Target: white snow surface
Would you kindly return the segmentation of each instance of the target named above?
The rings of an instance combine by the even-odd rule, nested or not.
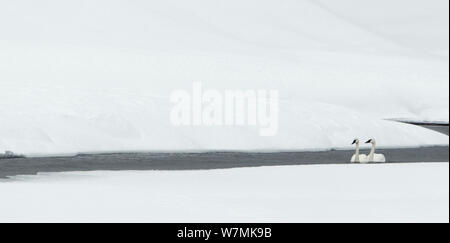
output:
[[[448,137],[422,128],[383,120],[393,118],[421,121],[448,121],[449,113],[449,3],[445,0],[398,0],[394,1],[344,0],[303,0],[234,0],[220,1],[198,0],[136,1],[102,0],[91,1],[19,0],[0,2],[0,151],[9,150],[27,155],[70,154],[81,152],[183,150],[286,150],[348,148],[354,136],[362,139],[374,137],[380,146],[448,145]],[[171,91],[182,89],[191,90],[192,82],[201,82],[206,89],[277,89],[280,93],[280,123],[278,136],[260,138],[256,127],[173,127],[169,121]]]
[[[36,176],[16,176],[11,179],[0,180],[0,222],[7,222],[445,222],[449,222],[449,163],[412,163],[406,164],[335,165],[284,166],[195,171],[122,171],[118,172],[104,171],[52,173],[41,173]]]

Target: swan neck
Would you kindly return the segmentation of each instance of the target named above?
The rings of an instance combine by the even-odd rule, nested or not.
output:
[[[359,143],[356,144],[355,158],[355,162],[360,162],[359,159]]]
[[[376,144],[372,144],[372,146],[369,156],[372,157],[373,157],[373,156],[375,152],[375,148]]]

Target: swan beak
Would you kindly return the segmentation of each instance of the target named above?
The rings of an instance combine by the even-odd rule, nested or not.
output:
[[[371,141],[371,139],[365,142],[366,143],[370,143]]]
[[[356,143],[356,139],[355,141],[354,139],[351,145],[355,144]]]

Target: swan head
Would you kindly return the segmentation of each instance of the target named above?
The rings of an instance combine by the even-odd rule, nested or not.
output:
[[[359,144],[359,139],[355,138],[352,143],[352,145],[355,144]]]
[[[367,143],[376,144],[376,143],[375,139],[369,139],[369,140],[364,143]]]

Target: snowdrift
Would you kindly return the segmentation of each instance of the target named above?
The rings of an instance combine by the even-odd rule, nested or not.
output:
[[[37,175],[15,176],[0,184],[2,195],[0,202],[0,222],[193,222],[382,222],[449,222],[449,163],[410,163],[410,164],[341,165],[282,166],[200,171],[105,171],[50,173],[41,173]]]
[[[307,1],[287,0],[282,2],[270,0],[222,1],[195,0],[191,1],[48,1],[0,2],[0,149],[29,155],[111,151],[197,150],[287,150],[347,148],[354,137],[366,138],[375,137],[380,146],[414,146],[448,144],[448,137],[419,127],[383,120],[397,118],[420,121],[448,121],[449,112],[448,25],[448,1],[376,1]],[[200,82],[209,89],[278,89],[280,94],[280,128],[277,136],[261,138],[253,127],[173,127],[169,121],[171,91],[190,88],[193,82]]]

